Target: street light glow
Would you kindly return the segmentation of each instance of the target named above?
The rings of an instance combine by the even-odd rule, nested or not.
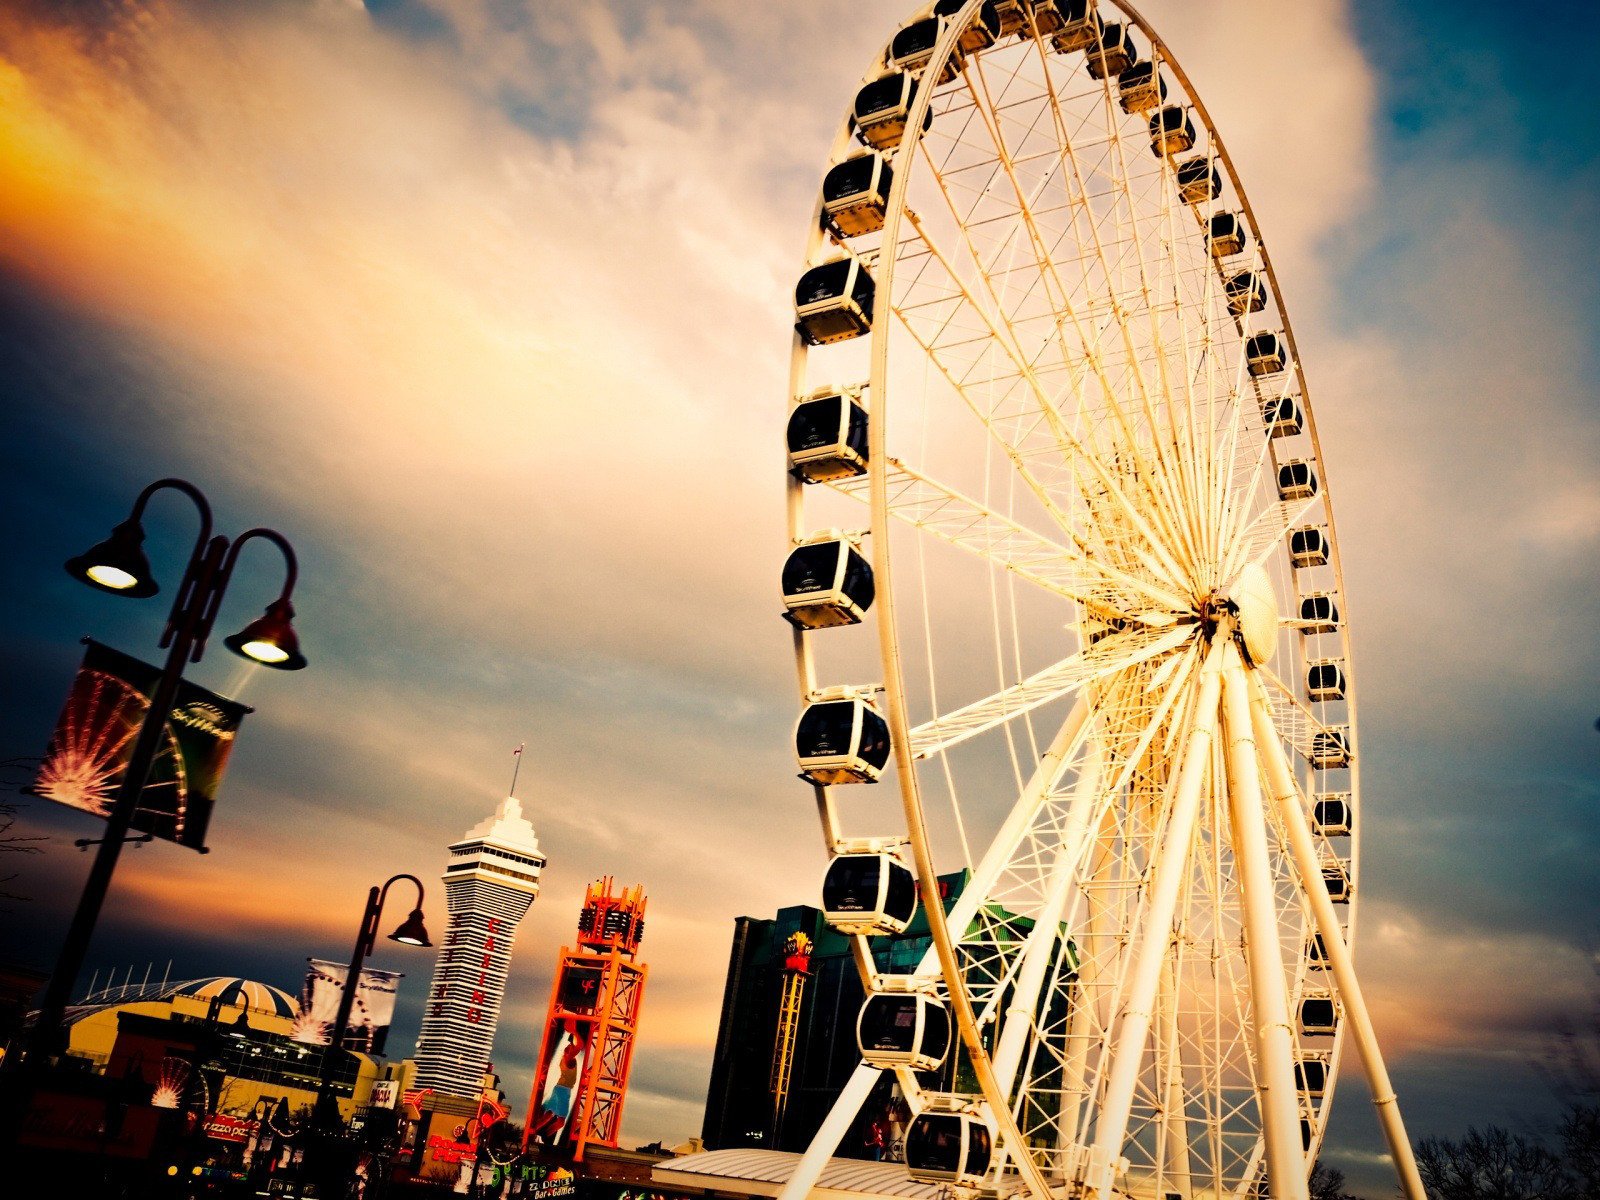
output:
[[[245,656],[265,664],[275,664],[285,662],[289,657],[288,652],[276,643],[260,640],[252,640],[241,645],[240,651]]]
[[[138,583],[138,577],[131,573],[115,566],[101,564],[88,567],[85,573],[89,579],[103,587],[120,591],[131,588]]]

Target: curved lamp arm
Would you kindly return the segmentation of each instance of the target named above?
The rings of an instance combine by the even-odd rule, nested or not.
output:
[[[213,626],[223,596],[227,588],[243,547],[247,541],[258,538],[271,542],[279,548],[286,563],[286,576],[277,603],[287,606],[298,577],[297,558],[292,546],[284,536],[273,529],[258,527],[244,532],[234,540],[220,566],[199,625],[196,645],[191,661],[199,661]]]

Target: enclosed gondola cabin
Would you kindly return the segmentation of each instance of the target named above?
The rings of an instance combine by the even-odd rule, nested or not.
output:
[[[1195,129],[1187,112],[1182,106],[1170,105],[1156,110],[1149,119],[1148,125],[1151,141],[1152,151],[1159,156],[1171,157],[1192,149],[1195,143]],[[1180,170],[1180,188],[1182,185],[1182,175]]]
[[[1228,277],[1224,284],[1229,310],[1235,316],[1261,311],[1266,305],[1266,288],[1260,278],[1252,271],[1243,271]]]
[[[1263,332],[1251,336],[1246,342],[1245,354],[1248,372],[1253,377],[1258,378],[1283,371],[1287,361],[1285,349],[1281,339],[1273,332]]]
[[[1023,7],[1023,0],[995,0],[995,8],[999,23],[999,36],[1004,39],[1024,32],[1026,28],[1026,17]],[[964,0],[954,0],[958,5]]]
[[[1351,834],[1353,827],[1353,811],[1348,794],[1329,794],[1316,802],[1313,807],[1312,819],[1315,832],[1325,837],[1346,836]]]
[[[1249,239],[1247,230],[1240,214],[1232,211],[1223,211],[1212,214],[1208,224],[1208,246],[1211,256],[1217,260],[1242,254],[1247,247]]]
[[[1118,83],[1119,103],[1124,112],[1131,115],[1148,112],[1161,104],[1167,96],[1167,85],[1155,62],[1140,62],[1132,65],[1119,76]]]
[[[1066,20],[1063,10],[1072,7],[1071,3],[1063,0],[1024,0],[1024,6],[1031,11],[1034,27],[1041,37],[1052,37],[1064,28]]]
[[[1317,494],[1319,486],[1313,465],[1305,460],[1292,460],[1282,464],[1279,468],[1277,474],[1278,493],[1281,500],[1309,500]]]
[[[947,1183],[975,1187],[982,1183],[992,1163],[993,1137],[987,1124],[976,1115],[965,1112],[939,1112],[925,1111],[913,1118],[905,1137],[905,1162],[910,1178],[926,1182]]]
[[[1303,414],[1294,397],[1285,395],[1263,399],[1260,404],[1264,430],[1269,438],[1279,438],[1298,435],[1304,430]]]
[[[993,45],[1002,34],[1002,24],[997,4],[992,0],[984,0],[972,22],[961,34],[959,44],[961,50],[967,53],[976,53]],[[966,0],[938,0],[934,7],[935,15],[951,19],[964,7]]]
[[[1307,941],[1305,945],[1305,956],[1309,965],[1315,968],[1325,968],[1328,961],[1325,944],[1321,934],[1314,934]]]
[[[1348,862],[1338,859],[1324,860],[1322,868],[1322,876],[1331,901],[1335,904],[1348,904],[1351,898],[1353,887],[1350,875]]]
[[[826,344],[858,337],[871,331],[876,286],[866,267],[853,257],[844,257],[814,267],[803,275],[796,288],[796,327],[803,340],[812,345]]]
[[[891,42],[888,56],[890,65],[902,71],[920,72],[928,65],[944,24],[940,18],[936,16],[913,22],[898,30]],[[935,83],[944,84],[955,78],[964,66],[964,54],[959,42],[943,65]]]
[[[917,85],[916,77],[909,73],[895,70],[867,84],[858,91],[852,113],[857,135],[868,147],[879,151],[890,151],[898,146],[904,133]],[[932,112],[930,107],[924,118],[924,129],[931,125]]]
[[[1324,531],[1316,527],[1301,527],[1292,531],[1289,540],[1290,559],[1293,566],[1297,568],[1309,568],[1327,565],[1329,561],[1329,541]]]
[[[805,483],[826,482],[864,475],[868,466],[868,418],[865,408],[852,396],[825,389],[798,403],[791,412],[785,433],[791,471]]]
[[[1214,162],[1208,158],[1192,158],[1177,165],[1176,174],[1180,198],[1184,203],[1193,206],[1209,202],[1220,195],[1222,180]],[[1155,127],[1152,122],[1151,133],[1155,136]]]
[[[1311,992],[1303,996],[1299,1005],[1299,1023],[1302,1036],[1332,1036],[1337,1030],[1338,1010],[1332,993],[1322,992]]]
[[[849,158],[833,166],[823,180],[823,218],[828,228],[839,238],[848,238],[876,232],[883,227],[893,175],[891,166],[883,156],[869,151]]]
[[[1326,592],[1314,592],[1303,597],[1300,602],[1299,611],[1302,633],[1331,633],[1338,630],[1340,619],[1340,615],[1334,595]]]
[[[1322,1055],[1310,1055],[1297,1058],[1295,1064],[1296,1086],[1298,1091],[1307,1096],[1314,1099],[1322,1097],[1326,1090],[1329,1063],[1327,1057]]]
[[[832,927],[846,935],[895,935],[908,927],[917,910],[916,882],[912,871],[896,856],[887,852],[841,854],[831,859],[824,879],[822,893],[824,916]]]
[[[880,993],[867,996],[858,1015],[857,1040],[863,1063],[880,1068],[906,1067],[918,1071],[935,1070],[944,1062],[950,1048],[952,1025],[948,1009],[940,999],[921,993]]]
[[[812,630],[859,623],[876,596],[872,567],[850,542],[841,537],[824,537],[795,548],[788,557],[782,570],[782,587],[786,619],[798,628]]]
[[[1055,28],[1049,32],[1053,48],[1060,53],[1069,53],[1090,48],[1100,42],[1103,26],[1102,21],[1090,0],[1057,0],[1052,9],[1056,17]]]
[[[1344,728],[1330,730],[1321,730],[1313,736],[1310,757],[1311,764],[1314,768],[1323,770],[1349,767],[1352,761],[1348,733]]]
[[[886,721],[871,703],[857,695],[825,693],[807,704],[796,725],[795,746],[802,777],[821,785],[877,782],[890,756],[890,737]]]
[[[1346,679],[1340,663],[1335,659],[1313,661],[1307,668],[1307,691],[1309,699],[1318,702],[1344,700],[1346,693]]]
[[[1099,80],[1114,79],[1133,66],[1137,59],[1137,53],[1127,25],[1119,23],[1107,23],[1102,29],[1098,40],[1086,48],[1086,68],[1092,77]]]

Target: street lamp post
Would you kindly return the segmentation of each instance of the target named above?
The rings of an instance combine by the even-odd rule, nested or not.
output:
[[[204,494],[188,481],[169,477],[150,484],[139,495],[130,514],[106,540],[64,564],[69,573],[90,586],[114,594],[143,598],[157,594],[159,587],[142,548],[144,534],[141,519],[147,503],[158,490],[175,490],[191,498],[199,513],[201,526],[159,644],[168,650],[108,816],[105,832],[47,986],[31,1043],[30,1059],[40,1060],[65,1050],[64,1011],[80,972],[124,842],[127,838],[187,664],[200,661],[242,546],[251,539],[269,540],[282,552],[287,568],[283,591],[262,616],[225,642],[230,650],[260,664],[288,671],[305,667],[292,622],[291,594],[297,578],[297,563],[291,544],[273,529],[253,528],[233,539],[212,535],[212,513]]]
[[[374,950],[381,915],[389,888],[399,880],[408,880],[417,887],[417,902],[407,918],[388,938],[406,945],[427,947],[432,945],[423,921],[424,888],[419,878],[409,874],[396,874],[379,886],[370,888],[344,983],[329,1042],[323,1056],[312,1123],[321,1144],[323,1176],[330,1185],[338,1181],[337,1162],[330,1143],[333,1133],[342,1123],[333,1094],[333,1078],[347,1030],[363,964]],[[338,1195],[330,1186],[327,1195]]]

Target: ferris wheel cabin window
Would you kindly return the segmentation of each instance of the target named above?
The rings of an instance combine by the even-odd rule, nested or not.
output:
[[[1337,1031],[1337,1005],[1330,993],[1311,993],[1302,997],[1299,1008],[1299,1020],[1302,1036],[1330,1036]]]
[[[1104,26],[1098,39],[1086,48],[1086,66],[1090,76],[1101,80],[1118,77],[1135,64],[1137,53],[1127,26],[1120,23],[1109,23]]]
[[[1277,475],[1278,491],[1281,500],[1309,500],[1317,494],[1319,486],[1312,464],[1303,460],[1292,460],[1280,465]]]
[[[1261,406],[1263,425],[1269,437],[1278,438],[1301,434],[1304,428],[1303,415],[1293,396],[1283,396],[1262,400]]]
[[[1313,808],[1313,823],[1316,832],[1326,837],[1351,835],[1353,825],[1353,811],[1347,794],[1332,794],[1316,802]]]
[[[876,152],[866,152],[847,159],[831,168],[823,181],[823,213],[828,226],[838,237],[847,238],[878,231],[883,226],[893,175],[889,162]]]
[[[985,0],[971,23],[962,33],[959,44],[963,51],[971,53],[986,49],[994,44],[1002,34],[1002,23],[997,4],[992,0]],[[950,18],[958,14],[965,4],[965,0],[938,0],[934,7],[935,14],[940,17]]]
[[[812,701],[803,712],[796,727],[795,744],[802,775],[813,783],[822,784],[867,783],[876,782],[888,760],[890,745],[887,723],[874,707],[859,697]]]
[[[1192,149],[1196,138],[1194,127],[1186,110],[1182,106],[1170,105],[1156,110],[1149,119],[1148,125],[1151,139],[1152,151],[1159,156],[1171,157]],[[1180,187],[1182,184],[1182,175],[1180,171]],[[1216,185],[1220,191],[1220,179]]]
[[[921,993],[880,993],[867,996],[858,1015],[857,1028],[858,1045],[863,1061],[872,1066],[888,1068],[901,1066],[920,1071],[934,1070],[942,1064],[948,1052],[951,1039],[951,1022],[949,1012],[942,1001]]]
[[[917,902],[915,879],[909,868],[894,855],[887,853],[839,854],[830,862],[824,879],[822,893],[824,917],[833,927],[846,934],[890,935],[902,932],[910,923],[916,912]]]
[[[1041,32],[1048,32],[1053,46],[1060,54],[1089,49],[1101,39],[1102,21],[1090,0],[1058,0],[1048,8],[1055,18],[1055,28],[1047,31],[1041,27]]]
[[[1221,191],[1221,176],[1214,163],[1209,158],[1192,158],[1177,165],[1176,172],[1180,196],[1185,204],[1198,205],[1217,198]],[[1156,126],[1152,118],[1151,128],[1152,138],[1156,136]]]
[[[904,133],[910,109],[915,96],[916,80],[909,72],[893,71],[867,84],[858,91],[853,110],[858,135],[865,144],[878,151],[888,151],[897,147]],[[925,113],[924,130],[931,125],[932,112],[930,107]]]
[[[1167,83],[1154,62],[1140,62],[1132,65],[1120,75],[1118,85],[1119,103],[1124,112],[1130,115],[1147,112],[1161,104],[1167,97]]]
[[[873,313],[875,287],[871,276],[860,262],[852,257],[844,257],[814,267],[803,275],[796,288],[797,328],[804,340],[813,345],[835,342],[860,336],[870,331]]]
[[[830,538],[803,545],[792,551],[784,565],[781,579],[786,619],[801,629],[819,629],[859,623],[874,599],[873,569],[846,539]]]
[[[1300,602],[1299,613],[1303,631],[1309,633],[1328,633],[1335,632],[1339,626],[1340,614],[1333,595],[1325,592],[1316,592],[1306,595]]]
[[[852,398],[836,393],[825,393],[800,402],[791,413],[786,432],[786,440],[792,470],[807,483],[823,482],[862,475],[866,472],[868,459],[868,418],[864,407]]]
[[[891,42],[888,56],[891,65],[903,71],[920,72],[931,62],[932,53],[945,22],[936,16],[911,23],[897,32]],[[964,54],[959,42],[943,66],[936,82],[942,85],[955,78],[964,66]]]
[[[1328,1075],[1328,1060],[1322,1056],[1304,1056],[1297,1059],[1295,1064],[1296,1086],[1299,1091],[1312,1098],[1319,1098],[1325,1093]]]
[[[1239,213],[1228,211],[1212,214],[1208,227],[1208,244],[1210,253],[1215,260],[1240,255],[1248,246],[1248,232]]]
[[[1313,737],[1310,757],[1311,765],[1317,769],[1334,769],[1348,767],[1353,760],[1349,745],[1348,733],[1343,728],[1318,731]]]
[[[1302,527],[1292,531],[1290,535],[1290,555],[1292,564],[1300,569],[1326,565],[1329,560],[1329,544],[1326,535],[1319,527]]]
[[[1283,371],[1286,365],[1286,354],[1282,341],[1274,332],[1263,332],[1251,336],[1246,343],[1247,368],[1251,376],[1258,378]]]
[[[1264,285],[1254,272],[1245,271],[1229,276],[1224,285],[1228,300],[1229,310],[1236,316],[1261,311],[1266,305],[1266,291]]]
[[[992,1158],[992,1136],[986,1123],[970,1113],[924,1112],[914,1117],[906,1135],[905,1157],[908,1174],[914,1179],[930,1182],[951,1182],[971,1186],[981,1183],[988,1171]]]
[[[1346,694],[1346,679],[1339,663],[1334,660],[1318,660],[1309,665],[1307,671],[1307,690],[1309,698],[1314,701],[1343,700]]]

